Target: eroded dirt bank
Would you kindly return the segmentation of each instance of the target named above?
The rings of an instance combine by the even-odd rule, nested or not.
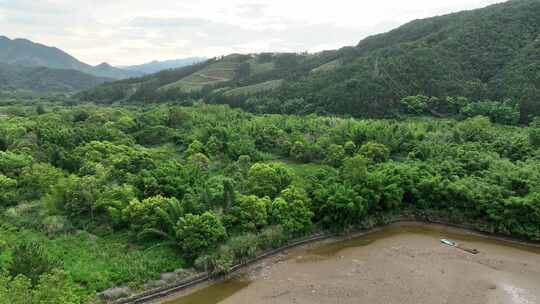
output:
[[[480,304],[489,303],[514,303],[519,304],[540,303],[540,249],[512,245],[471,235],[459,230],[430,225],[409,225],[396,225],[356,239],[295,249],[283,256],[274,258],[254,267],[242,278],[234,279],[198,290],[185,297],[163,303],[183,304],[194,303],[200,304],[275,303],[372,303],[460,303]],[[442,245],[440,237],[450,238],[468,247],[478,249],[480,253],[475,255]]]

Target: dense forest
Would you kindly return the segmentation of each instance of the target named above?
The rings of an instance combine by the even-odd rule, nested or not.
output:
[[[443,100],[450,96],[462,96],[474,101],[496,100],[502,102],[508,99],[519,105],[522,122],[529,122],[532,117],[540,115],[540,56],[540,2],[536,0],[513,0],[480,9],[413,21],[387,33],[368,37],[355,46],[312,54],[272,53],[245,55],[231,55],[212,59],[196,66],[103,85],[80,94],[81,99],[99,103],[172,101],[180,99],[203,99],[210,103],[223,103],[250,110],[254,108],[264,112],[291,114],[303,114],[308,113],[350,115],[357,117],[390,117],[403,97],[418,95],[432,96]]]
[[[511,126],[519,118],[512,106],[501,105],[499,124],[482,115],[484,107],[468,106],[471,114],[454,119],[425,116],[425,104],[431,100],[421,95],[401,100],[401,106],[417,114],[386,120],[358,119],[311,115],[253,114],[221,105],[195,104],[189,107],[176,105],[116,106],[73,105],[69,103],[5,100],[0,108],[0,282],[0,303],[82,303],[94,298],[96,292],[126,283],[136,289],[166,271],[191,267],[217,274],[226,273],[233,264],[293,239],[324,230],[338,232],[381,224],[401,214],[444,219],[458,223],[470,223],[480,229],[540,241],[540,119],[536,118],[527,126]]]

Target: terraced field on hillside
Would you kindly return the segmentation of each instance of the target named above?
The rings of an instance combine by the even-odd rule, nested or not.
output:
[[[237,96],[254,94],[269,91],[277,88],[281,86],[284,80],[280,79],[278,80],[272,80],[252,85],[240,87],[229,90],[224,93],[225,96]]]
[[[167,84],[159,89],[162,90],[176,89],[187,92],[196,91],[201,89],[207,85],[211,85],[231,80],[235,77],[235,70],[239,63],[235,62],[224,61],[215,63],[201,70],[170,84]]]

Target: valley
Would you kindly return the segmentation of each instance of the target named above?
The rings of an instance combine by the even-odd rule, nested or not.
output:
[[[537,247],[540,238],[540,0],[512,0],[478,8],[452,2],[454,9],[428,8],[434,17],[420,18],[357,41],[353,45],[329,50],[300,51],[316,45],[351,31],[347,24],[291,21],[290,17],[275,17],[267,7],[279,2],[244,7],[237,4],[177,7],[180,3],[126,3],[121,0],[89,7],[87,3],[58,1],[53,8],[49,1],[0,3],[0,21],[12,38],[24,32],[48,41],[69,41],[70,49],[97,63],[107,54],[125,54],[125,58],[109,58],[115,62],[148,62],[136,65],[87,64],[58,48],[24,39],[0,38],[0,304],[70,304],[133,303],[145,297],[170,304],[205,303],[539,303],[540,257]],[[171,290],[193,279],[204,283],[165,299]],[[31,22],[43,19],[51,32],[40,36],[27,29],[42,30]],[[441,244],[441,238],[456,241],[469,251]],[[398,219],[414,219],[424,224],[396,225]],[[357,231],[374,233],[346,240]],[[425,7],[406,3],[414,12]],[[326,5],[325,10],[341,9],[341,5]],[[349,3],[351,12],[366,14]],[[239,266],[259,261],[237,273]],[[278,16],[290,11],[281,5]],[[354,17],[354,22],[372,22]]]

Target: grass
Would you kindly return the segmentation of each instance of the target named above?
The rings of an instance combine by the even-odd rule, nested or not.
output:
[[[251,59],[246,62],[250,64],[250,71],[251,75],[254,75],[264,73],[272,70],[276,67],[273,61],[262,63],[258,63],[256,59]]]
[[[311,72],[324,72],[333,70],[337,68],[341,65],[340,59],[336,59],[336,60],[331,61],[313,69]]]
[[[248,86],[240,87],[226,91],[224,94],[227,96],[237,96],[254,94],[271,90],[275,89],[281,86],[283,82],[283,80],[272,80],[264,82]]]
[[[158,279],[161,273],[184,267],[185,263],[179,256],[175,249],[164,246],[153,247],[148,248],[143,244],[135,244],[127,233],[117,233],[95,239],[85,232],[63,234],[50,238],[37,230],[29,229],[18,229],[4,223],[0,228],[0,240],[8,244],[15,244],[21,240],[34,240],[39,242],[48,254],[63,261],[64,269],[75,282],[81,286],[88,296],[108,288],[125,284],[136,288],[151,280]]]
[[[309,177],[314,175],[320,169],[334,169],[331,167],[326,165],[311,163],[300,163],[292,161],[288,159],[281,159],[279,160],[273,160],[268,163],[279,163],[285,165],[293,174],[293,179],[294,177],[293,183],[301,186],[305,186],[306,182]]]

